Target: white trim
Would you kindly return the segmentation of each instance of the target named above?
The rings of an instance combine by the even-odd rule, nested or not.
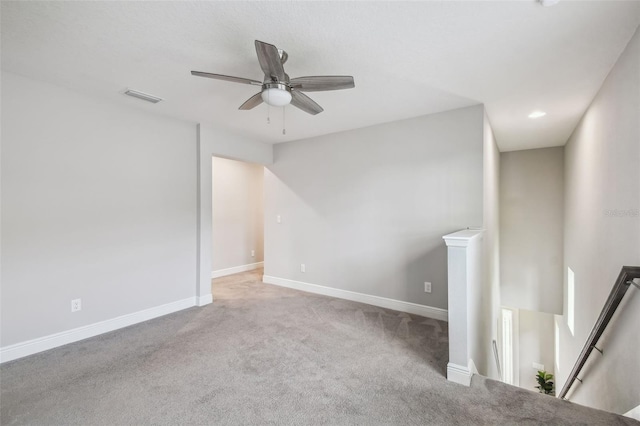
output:
[[[463,230],[459,231],[446,235],[442,237],[448,247],[467,247],[470,243],[471,240],[479,236],[481,236],[484,230],[480,228],[470,228]]]
[[[212,294],[196,297],[196,306],[197,306],[201,307],[212,303],[213,299]]]
[[[212,279],[220,277],[248,271],[257,269],[263,267],[264,262],[257,262],[257,263],[242,265],[234,267],[212,271],[211,276]]]
[[[380,307],[436,319],[444,321],[448,321],[448,314],[447,310],[428,306],[381,297],[339,289],[297,281],[281,278],[264,275],[263,282],[267,284],[271,284],[294,289],[353,301],[372,305]]]
[[[0,362],[6,362],[64,345],[139,323],[185,309],[195,305],[195,297],[188,298],[169,303],[96,323],[34,339],[0,348]]]
[[[516,314],[513,309],[502,307],[500,314],[500,329],[502,341],[502,359],[503,373],[501,379],[505,384],[515,385],[515,378],[517,370],[514,369],[515,350],[516,346],[515,341],[515,331],[514,327]]]
[[[624,414],[622,415],[624,416],[638,420],[640,420],[640,405],[637,406]]]
[[[470,386],[472,374],[471,368],[448,362],[447,367],[447,380],[466,386]]]
[[[469,369],[472,375],[475,374],[479,374],[479,373],[475,364],[472,358],[471,360],[470,358],[469,363]]]

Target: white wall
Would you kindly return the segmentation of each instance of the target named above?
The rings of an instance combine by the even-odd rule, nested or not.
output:
[[[264,193],[263,188],[264,166],[255,164],[220,158],[213,156],[212,161],[213,176],[212,227],[213,236],[212,259],[212,271],[218,271],[252,264],[263,261],[263,249]],[[255,256],[250,256],[253,249]]]
[[[441,308],[447,308],[447,251],[441,236],[471,226],[483,226],[483,106],[476,106],[442,113],[274,146],[274,162],[265,173],[265,275]],[[432,294],[424,293],[424,281],[432,281]],[[299,266],[304,263],[307,273],[302,273]],[[281,215],[282,224],[276,223],[276,215]]]
[[[565,149],[565,243],[564,258],[565,296],[568,267],[575,273],[575,337],[567,328],[567,305],[560,326],[560,352],[559,387],[563,384],[575,362],[623,265],[640,265],[640,128],[638,118],[640,114],[640,32],[638,30],[616,64],[571,137]],[[594,351],[581,377],[585,383],[575,385],[569,395],[570,400],[621,414],[640,404],[640,366],[638,350],[640,346],[640,292],[633,287],[628,292],[598,346],[604,349],[604,357]]]
[[[538,149],[501,153],[500,174],[500,228],[501,243],[500,252],[502,304],[510,307],[557,314],[562,313],[563,290],[562,285],[564,188],[564,147]]]
[[[498,340],[497,326],[500,313],[501,302],[500,295],[500,213],[499,205],[500,197],[499,189],[500,175],[500,153],[486,112],[483,116],[483,217],[483,249],[484,263],[483,284],[481,294],[481,319],[478,324],[479,332],[472,353],[476,366],[482,374],[495,379],[500,379],[499,374],[495,361],[492,344],[493,339]]]
[[[546,313],[532,311],[521,309],[519,312],[519,321],[518,330],[514,330],[519,333],[518,339],[519,343],[519,371],[515,373],[519,375],[519,386],[535,392],[539,392],[535,387],[538,385],[535,377],[538,370],[533,368],[533,363],[542,364],[546,372],[554,374],[554,315]]]
[[[196,125],[157,116],[135,109],[100,101],[55,86],[2,72],[2,314],[1,343],[3,347],[188,298],[193,298],[195,286],[196,224]],[[70,313],[70,300],[82,298],[82,311]]]

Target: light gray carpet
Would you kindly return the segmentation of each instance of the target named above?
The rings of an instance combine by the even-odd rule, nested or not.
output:
[[[365,305],[262,284],[259,270],[214,280],[214,304],[191,309],[2,365],[1,370],[1,424],[102,425],[172,424],[287,424],[292,425],[345,424],[462,425],[479,424],[638,425],[635,421],[475,376],[470,388],[447,382],[444,377],[447,358],[447,323]]]

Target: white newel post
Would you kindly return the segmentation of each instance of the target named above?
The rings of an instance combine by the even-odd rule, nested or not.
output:
[[[448,248],[448,291],[449,361],[447,365],[447,379],[457,383],[469,386],[475,369],[470,354],[470,343],[476,328],[471,322],[480,320],[477,318],[471,318],[470,313],[472,309],[470,305],[470,297],[474,297],[481,285],[481,250],[482,230],[464,230],[443,236]]]

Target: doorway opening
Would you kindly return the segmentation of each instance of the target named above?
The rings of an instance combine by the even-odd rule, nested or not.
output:
[[[256,164],[213,156],[212,161],[212,241],[211,278],[215,279],[227,276],[251,271],[261,278],[264,265],[264,166]],[[215,287],[214,280],[211,287]]]
[[[518,386],[518,375],[514,373],[517,371],[518,351],[518,311],[507,307],[502,307],[501,312],[501,322],[500,322],[502,346],[502,358],[503,362],[502,373],[502,382]]]

